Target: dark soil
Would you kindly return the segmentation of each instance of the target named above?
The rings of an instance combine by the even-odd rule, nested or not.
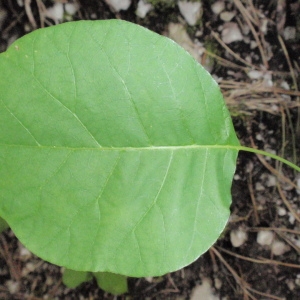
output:
[[[270,176],[276,177],[276,173],[272,174],[254,154],[241,152],[239,156],[236,173],[232,188],[233,202],[231,208],[232,216],[223,234],[212,249],[186,268],[159,278],[145,279],[129,278],[129,294],[116,297],[105,293],[99,289],[95,281],[88,282],[74,289],[66,288],[62,283],[62,268],[43,261],[26,251],[9,229],[0,235],[0,299],[179,299],[189,299],[195,287],[201,284],[204,278],[209,278],[216,297],[220,299],[279,299],[296,300],[300,299],[300,225],[286,205],[283,196],[300,217],[299,194],[289,184],[279,181],[283,195],[278,192],[277,184],[270,184]],[[295,128],[298,116],[297,104],[288,110],[281,101],[273,115],[261,109],[259,105],[254,109],[236,113],[233,119],[236,130],[242,144],[251,145],[251,140],[261,149],[273,150],[280,154],[285,145],[285,157],[292,160],[293,140],[291,128]],[[281,1],[252,1],[257,10],[270,20],[265,38],[269,45],[272,56],[269,60],[269,68],[278,82],[285,80],[293,87],[289,66],[284,52],[278,40],[278,29],[277,24],[279,20],[278,2],[285,3],[286,20],[283,27],[290,26],[297,28],[296,38],[286,41],[287,50],[297,76],[300,63],[299,1]],[[119,18],[139,24],[161,34],[165,33],[170,22],[184,23],[177,6],[163,0],[143,19],[137,17],[135,13],[138,1],[134,0],[127,11],[113,12],[104,1],[79,0],[80,8],[73,16],[73,20],[90,19],[104,19]],[[10,43],[33,29],[23,6],[19,6],[16,0],[0,1],[0,6],[8,16],[0,27],[0,52],[4,52]],[[211,30],[218,32],[218,27],[225,23],[212,13],[211,6],[217,0],[203,1],[204,10],[202,20],[197,26],[185,26],[193,41],[198,28],[202,30],[203,34],[200,40],[213,40]],[[257,241],[257,233],[266,228],[275,233],[276,239],[287,244],[290,249],[281,255],[274,255],[268,246],[262,246]],[[215,63],[212,73],[226,80],[234,79],[238,81],[251,83],[251,79],[237,69]],[[248,44],[240,40],[229,45],[232,50],[244,58],[250,53],[253,65],[263,65],[258,48],[250,49]],[[231,231],[242,230],[248,234],[247,240],[239,247],[233,247],[230,236]],[[222,46],[215,42],[217,55],[239,64]],[[31,9],[39,28],[40,17],[37,2],[32,0]],[[235,6],[234,1],[224,1],[228,7],[237,12],[236,18],[245,23],[243,17]],[[283,166],[282,171],[285,177],[295,182],[295,175],[291,169]],[[273,161],[265,159],[276,171],[281,167]],[[55,23],[52,19],[46,18],[45,27]],[[43,1],[47,9],[55,1]],[[291,95],[289,101],[296,103],[296,96]],[[296,143],[296,152],[299,158],[299,144]],[[251,1],[242,1],[247,4]]]

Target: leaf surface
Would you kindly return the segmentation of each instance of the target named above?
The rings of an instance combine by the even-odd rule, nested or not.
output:
[[[138,277],[160,275],[183,267],[195,260],[215,242],[227,223],[231,198],[230,190],[239,144],[228,112],[217,84],[205,70],[184,50],[172,41],[134,24],[117,20],[72,22],[36,31],[18,40],[0,57],[0,214],[8,223],[22,243],[43,259],[78,271],[109,272]]]

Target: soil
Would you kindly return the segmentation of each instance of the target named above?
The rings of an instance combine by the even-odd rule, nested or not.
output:
[[[62,269],[39,259],[24,248],[9,229],[3,232],[0,238],[0,299],[188,299],[206,299],[196,295],[196,289],[208,280],[212,294],[208,299],[280,299],[295,300],[300,299],[300,193],[290,184],[289,180],[296,184],[296,179],[300,177],[290,169],[266,158],[261,158],[253,154],[241,152],[238,159],[237,169],[232,186],[232,196],[231,217],[223,234],[213,247],[192,264],[176,272],[157,278],[128,278],[129,291],[126,295],[114,296],[106,293],[99,289],[95,281],[85,283],[74,289],[68,288],[62,284]],[[252,49],[246,41],[246,37],[253,39],[252,32],[244,33],[244,39],[227,45],[235,54],[245,59],[251,58],[251,64],[259,66],[259,72],[272,74],[272,89],[263,89],[257,92],[257,79],[249,77],[243,64],[227,49],[216,41],[212,32],[219,32],[226,22],[213,13],[211,7],[217,0],[203,1],[203,14],[201,20],[194,26],[187,25],[176,4],[171,1],[157,1],[155,7],[143,19],[136,16],[137,0],[133,0],[131,6],[125,11],[116,12],[103,1],[76,1],[80,9],[72,16],[72,20],[117,18],[127,20],[144,26],[160,34],[166,34],[170,22],[183,24],[193,43],[208,41],[213,42],[215,54],[225,59],[225,63],[218,59],[214,62],[211,72],[219,81],[232,114],[235,127],[242,144],[247,145],[255,144],[258,148],[275,152],[291,160],[294,156],[299,157],[299,143],[296,126],[299,115],[299,94],[297,89],[300,60],[300,22],[299,18],[300,2],[291,0],[281,1],[224,1],[227,10],[236,12],[233,22],[246,23],[245,17],[238,8],[237,4],[242,3],[249,11],[252,6],[260,19],[268,21],[266,32],[255,26],[256,33],[263,35],[261,39],[265,53],[269,53],[267,69],[258,47]],[[22,1],[5,0],[0,2],[0,8],[7,16],[2,23],[0,18],[0,52],[5,51],[11,42],[34,29],[34,24],[29,19]],[[39,1],[32,0],[30,6],[37,27],[41,26],[41,13],[38,8]],[[258,241],[258,235],[265,231],[274,233],[272,245],[262,245]],[[236,232],[246,237],[240,246],[233,247],[233,236]],[[296,31],[294,38],[287,38],[284,34],[286,27],[293,27]],[[279,241],[284,248],[282,253],[277,254],[274,244]],[[54,25],[57,21],[47,17],[44,21],[44,26]],[[51,7],[54,1],[43,1],[45,10]],[[276,89],[288,86],[287,92],[278,94]],[[230,89],[226,84],[233,81],[237,84]],[[286,49],[281,45],[278,35],[282,36]],[[291,65],[295,74],[296,81],[292,80]],[[239,67],[233,67],[229,62],[235,63]]]

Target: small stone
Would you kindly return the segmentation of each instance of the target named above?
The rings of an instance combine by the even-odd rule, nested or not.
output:
[[[285,40],[291,40],[295,39],[296,35],[296,28],[294,27],[289,26],[285,27],[285,28],[283,32],[283,36]]]
[[[197,285],[192,291],[190,298],[190,300],[220,300],[218,299],[220,298],[215,295],[214,294],[211,285],[210,280],[206,278],[204,278],[201,285]]]
[[[267,33],[268,26],[266,25],[268,25],[268,21],[267,19],[263,19],[261,22],[260,26],[260,30],[265,34]]]
[[[226,22],[228,22],[232,20],[235,16],[236,15],[235,12],[233,12],[225,11],[220,14],[220,19]]]
[[[259,129],[264,130],[268,127],[263,123],[261,123],[258,125]]]
[[[225,2],[223,1],[219,1],[215,2],[214,4],[212,4],[211,8],[214,14],[219,15],[225,8]]]
[[[277,211],[279,216],[285,216],[286,214],[287,213],[285,208],[279,207]]]
[[[275,176],[271,175],[269,175],[266,184],[268,187],[272,187],[276,186],[277,182],[277,180]]]
[[[194,26],[200,18],[202,14],[202,3],[200,2],[178,1],[178,5],[180,12],[183,16],[186,21],[190,26]]]
[[[297,279],[296,277],[295,284],[298,286],[300,286],[300,274],[297,274]]]
[[[250,49],[255,49],[257,46],[257,42],[252,40],[251,39],[250,45]]]
[[[227,44],[237,41],[239,41],[243,40],[243,37],[237,23],[229,22],[225,24],[222,31],[222,40]]]
[[[255,185],[255,190],[258,191],[264,191],[265,189],[265,188],[260,182],[256,182]]]
[[[262,135],[259,133],[257,134],[256,135],[256,139],[260,141],[264,140],[263,139]]]
[[[296,246],[297,247],[299,247],[300,249],[300,237],[299,239],[295,238],[291,238],[291,239]]]
[[[256,70],[252,70],[247,73],[247,74],[250,79],[259,79],[263,77],[263,72],[261,71]]]
[[[51,276],[47,276],[45,283],[48,287],[49,286],[53,285],[54,281],[52,277]]]
[[[28,262],[25,267],[25,270],[26,268],[29,272],[33,272],[36,268],[36,267],[32,262]]]
[[[36,267],[32,262],[28,262],[22,270],[22,277],[26,277],[29,273],[33,272],[36,268]]]
[[[6,283],[6,285],[10,293],[11,295],[12,293],[12,295],[17,293],[19,290],[20,285],[19,282],[14,281],[12,280],[8,280]]]
[[[65,9],[66,13],[70,14],[68,15],[73,15],[78,11],[79,7],[79,4],[78,6],[77,2],[73,3],[66,3],[65,5]]]
[[[57,24],[61,22],[63,18],[64,11],[63,4],[58,2],[56,2],[53,6],[47,9],[46,13],[46,17],[50,18]]]
[[[121,10],[127,10],[131,4],[131,0],[105,0],[105,1],[114,11],[119,12]]]
[[[293,225],[295,221],[295,217],[293,216],[294,215],[289,212],[288,214],[289,216],[289,223]]]
[[[154,282],[153,281],[153,277],[145,277],[145,280],[150,283]]]
[[[152,7],[151,3],[148,3],[143,0],[140,0],[137,5],[136,15],[141,18],[145,18],[145,17],[150,10],[153,9],[153,5]]]
[[[244,244],[248,237],[246,232],[240,228],[237,230],[232,230],[230,233],[230,239],[233,246],[234,247],[239,247]]]
[[[290,86],[288,82],[286,81],[282,81],[280,85],[281,88],[288,90],[290,90]]]
[[[281,241],[275,240],[272,244],[271,249],[272,253],[277,256],[281,255],[290,250],[290,247],[288,245]]]
[[[274,233],[271,231],[259,231],[257,235],[257,243],[263,246],[270,246],[272,244],[274,237]]]
[[[222,286],[222,282],[219,278],[215,278],[214,280],[214,284],[216,289],[220,289]]]
[[[234,176],[234,180],[241,180],[241,179],[240,175],[236,174]]]
[[[23,261],[28,260],[32,255],[30,251],[26,248],[24,246],[20,246],[20,256]]]
[[[186,30],[182,24],[170,23],[168,26],[168,34],[169,38],[170,38],[180,45],[193,56],[196,60],[200,61],[200,57],[199,48],[196,44],[195,45],[189,36]]]
[[[286,280],[286,283],[290,291],[293,291],[295,288],[295,284],[293,280]]]

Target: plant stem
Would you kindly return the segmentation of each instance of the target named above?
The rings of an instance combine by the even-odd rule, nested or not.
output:
[[[289,166],[299,172],[300,172],[300,167],[299,167],[291,162],[281,157],[266,151],[261,150],[249,147],[243,146],[240,146],[236,147],[237,150],[251,152],[257,154],[263,155],[269,157],[270,157],[283,163]]]

